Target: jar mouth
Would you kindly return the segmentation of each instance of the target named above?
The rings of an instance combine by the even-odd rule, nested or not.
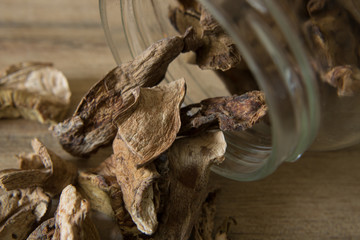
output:
[[[265,93],[269,111],[271,127],[265,124],[257,124],[254,128],[247,131],[236,133],[224,133],[228,144],[225,162],[221,165],[211,168],[214,172],[229,178],[242,181],[250,181],[262,178],[270,174],[284,161],[294,161],[305,151],[315,138],[319,123],[319,108],[316,81],[303,46],[296,36],[295,32],[285,20],[285,17],[273,1],[240,1],[236,7],[228,0],[199,0],[208,9],[232,38],[245,61],[254,75],[259,86]],[[117,63],[128,61],[140,53],[153,42],[164,37],[178,34],[167,20],[167,13],[169,5],[175,5],[176,1],[153,0],[144,2],[133,0],[100,0],[100,13],[106,37],[111,50]],[[194,103],[206,98],[229,94],[225,86],[212,71],[205,71],[187,63],[183,56],[170,65],[166,78],[168,82],[183,76],[187,81],[188,89],[185,103]],[[263,13],[270,16],[280,32],[289,52],[285,52],[282,43],[276,37],[272,36],[272,31],[262,17]],[[127,46],[121,46],[118,42],[127,42]],[[211,79],[214,81],[202,81],[198,79]],[[116,5],[110,7],[110,2]],[[250,39],[250,34],[255,39]],[[260,62],[258,56],[262,57]]]

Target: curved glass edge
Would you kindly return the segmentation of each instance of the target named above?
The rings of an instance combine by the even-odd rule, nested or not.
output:
[[[113,56],[115,61],[118,65],[121,63],[121,59],[119,55],[118,51],[111,34],[108,20],[107,11],[107,5],[106,1],[108,0],[99,0],[99,4],[100,16],[102,25],[107,43]]]
[[[249,173],[245,173],[233,172],[220,166],[213,166],[212,171],[225,177],[239,181],[252,181],[261,179],[273,173],[283,161],[292,162],[300,158],[303,153],[311,144],[314,140],[319,127],[320,118],[319,114],[320,110],[316,81],[312,70],[307,61],[307,57],[305,54],[304,48],[299,40],[293,36],[297,36],[291,28],[285,23],[283,14],[278,9],[273,1],[261,1],[261,3],[266,2],[266,6],[275,19],[277,24],[282,23],[280,27],[294,54],[296,59],[302,68],[300,69],[305,83],[305,94],[307,103],[302,110],[301,119],[297,118],[297,125],[300,129],[298,139],[298,143],[290,149],[281,149],[280,141],[282,137],[277,128],[272,125],[272,150],[269,157],[265,160],[266,162],[261,168],[256,171]],[[205,0],[199,0],[213,15],[234,40],[239,49],[254,75],[260,87],[266,94],[267,90],[263,81],[267,81],[262,76],[256,73],[257,66],[256,61],[250,53],[248,53],[245,46],[231,27],[231,16],[227,16],[221,13],[221,6],[213,1]],[[269,107],[271,122],[277,121],[271,111],[271,107]]]

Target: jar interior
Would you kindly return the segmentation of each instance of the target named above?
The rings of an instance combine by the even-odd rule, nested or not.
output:
[[[251,57],[245,57],[246,60],[250,60],[251,72],[257,74],[254,78],[263,83],[258,86],[277,98],[267,97],[267,102],[271,107],[268,121],[261,121],[250,129],[239,132],[226,132],[227,150],[225,157],[226,159],[222,165],[213,167],[214,171],[224,176],[238,180],[247,181],[261,178],[271,173],[283,161],[296,160],[310,143],[309,136],[305,136],[302,129],[307,127],[309,120],[305,117],[294,112],[294,108],[306,106],[311,103],[298,101],[298,99],[305,99],[298,90],[303,88],[297,72],[293,71],[290,60],[283,54],[282,46],[277,39],[268,39],[266,24],[260,29],[256,23],[261,23],[256,13],[249,17],[254,17],[251,31],[258,41],[259,49],[249,45],[247,49],[252,49],[259,52],[248,53],[249,56],[263,56],[260,62],[251,61]],[[154,42],[163,38],[179,34],[170,23],[168,15],[170,6],[177,6],[177,0],[153,0],[149,1],[135,0],[121,0],[107,1],[107,6],[100,1],[100,6],[103,21],[111,21],[111,23],[105,23],[104,28],[110,47],[118,64],[128,61],[140,53]],[[197,65],[191,64],[192,54],[183,54],[170,64],[165,80],[171,81],[184,77],[187,84],[187,92],[184,104],[195,103],[210,97],[225,96],[230,94],[226,86],[217,73],[209,70],[201,70]],[[244,29],[248,28],[248,21],[244,21]],[[261,12],[261,5],[254,8]],[[261,66],[271,66],[265,70]],[[118,44],[126,42],[126,46]],[[285,60],[283,62],[276,59]]]

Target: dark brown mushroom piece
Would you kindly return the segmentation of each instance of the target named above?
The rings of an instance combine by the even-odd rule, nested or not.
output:
[[[58,138],[64,149],[73,155],[85,157],[94,152],[101,146],[111,143],[115,136],[117,131],[116,127],[113,123],[114,120],[127,112],[131,112],[138,96],[135,90],[139,87],[151,87],[157,85],[164,77],[168,66],[172,60],[178,56],[183,49],[184,45],[183,37],[171,37],[159,41],[153,44],[146,50],[132,61],[121,65],[115,68],[111,71],[101,80],[93,86],[81,101],[72,117],[52,127],[52,131]]]
[[[209,132],[193,137],[186,137],[177,139],[167,152],[167,156],[169,167],[169,185],[167,197],[162,199],[165,203],[164,208],[159,217],[159,230],[154,234],[154,239],[172,239],[183,240],[188,239],[200,213],[201,207],[207,196],[208,192],[208,182],[211,164],[218,164],[223,161],[226,148],[226,144],[223,133],[220,131],[215,132]]]
[[[182,125],[178,135],[190,135],[214,129],[219,129],[223,131],[240,131],[252,127],[256,122],[266,114],[267,108],[265,102],[265,98],[263,93],[259,91],[252,91],[239,96],[237,95],[222,97],[218,97],[206,99],[197,104],[192,104],[182,108],[181,111],[181,119]],[[190,112],[196,110],[195,114]]]

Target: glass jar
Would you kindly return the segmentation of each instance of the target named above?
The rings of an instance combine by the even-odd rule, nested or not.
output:
[[[249,181],[262,178],[272,173],[281,163],[295,161],[307,150],[336,150],[356,144],[360,141],[360,93],[349,96],[339,96],[337,88],[324,81],[325,76],[333,80],[339,80],[333,70],[337,66],[352,66],[357,70],[360,51],[344,28],[351,28],[353,34],[358,34],[360,20],[360,4],[355,0],[308,0],[200,0],[201,4],[209,11],[232,38],[259,88],[265,93],[268,109],[269,121],[263,121],[246,131],[234,133],[225,133],[228,146],[225,161],[222,165],[213,167],[213,171],[227,177],[242,181]],[[100,12],[104,30],[109,45],[117,64],[131,60],[154,42],[165,37],[179,34],[170,23],[168,15],[170,6],[177,6],[177,0],[100,0]],[[229,91],[214,71],[200,70],[197,66],[188,63],[191,57],[185,54],[177,58],[169,67],[165,80],[172,81],[181,77],[186,79],[188,87],[185,104],[197,102],[205,98],[228,95]],[[324,52],[324,46],[319,46],[319,41],[325,41],[330,57]],[[334,41],[336,51],[332,52],[331,45]],[[322,28],[329,29],[326,33],[320,32]],[[320,12],[325,8],[327,12]],[[241,79],[241,75],[234,77]]]

